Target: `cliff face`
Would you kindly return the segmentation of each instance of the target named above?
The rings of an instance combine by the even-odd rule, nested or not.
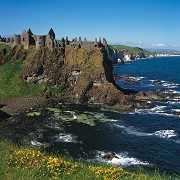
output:
[[[127,109],[132,108],[137,106],[136,100],[138,96],[131,92],[125,91],[116,85],[113,76],[113,72],[112,61],[108,59],[107,51],[102,48],[87,49],[59,48],[53,50],[53,52],[46,48],[43,48],[37,51],[32,47],[26,52],[22,47],[19,46],[12,49],[8,54],[9,59],[15,60],[20,59],[24,60],[23,66],[22,77],[27,81],[31,83],[46,83],[57,88],[60,95],[72,102],[78,103],[97,104],[101,104],[109,106],[113,106],[119,109]]]
[[[80,49],[76,50],[72,49],[68,49],[66,52],[66,63],[64,70],[69,72],[67,79],[68,85],[67,92],[71,93],[76,100],[77,101],[83,103],[89,103],[96,104],[98,103],[103,104],[107,104],[112,106],[118,103],[122,102],[125,97],[125,95],[114,86],[113,69],[111,61],[108,58],[105,50],[95,49],[94,50]]]
[[[150,52],[141,48],[137,47],[133,47],[121,45],[111,45],[113,46],[108,46],[108,55],[111,60],[115,63],[120,63],[126,61],[130,61],[135,60],[141,58],[153,57],[153,53]]]

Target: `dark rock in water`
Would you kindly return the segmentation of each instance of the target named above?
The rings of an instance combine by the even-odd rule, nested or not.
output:
[[[122,79],[125,83],[132,84],[141,84],[141,82],[139,82],[139,78],[138,80],[139,76],[127,74],[123,74],[120,79]]]
[[[137,79],[125,78],[124,77],[124,82],[128,83],[129,84],[141,84]]]
[[[109,153],[102,156],[102,158],[106,159],[111,160],[114,158],[118,158],[119,159],[119,157],[117,157],[115,153],[113,152],[111,153]]]
[[[154,83],[152,84],[160,85],[164,83],[160,80],[156,80],[152,82]]]
[[[0,110],[0,120],[9,118],[10,116],[10,115]]]

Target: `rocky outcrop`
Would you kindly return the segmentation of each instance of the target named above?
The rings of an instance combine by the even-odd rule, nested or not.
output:
[[[126,49],[121,49],[119,50],[117,46],[117,49],[112,47],[113,46],[108,46],[108,56],[114,64],[115,63],[123,63],[127,61],[130,61],[142,58],[153,57],[153,55],[149,52],[141,48],[135,47],[134,48],[132,47],[127,47],[127,49],[125,48]],[[129,48],[132,48],[132,49],[129,50]]]
[[[30,83],[45,83],[52,87],[56,87],[58,91],[59,96],[69,101],[74,103],[93,104],[101,104],[123,110],[131,109],[141,105],[141,101],[143,97],[147,98],[146,95],[139,94],[135,92],[123,89],[117,86],[114,79],[113,74],[113,70],[112,61],[108,57],[107,51],[103,48],[99,48],[87,49],[84,48],[76,49],[70,47],[68,48],[54,48],[52,52],[47,48],[42,48],[37,51],[32,47],[25,51],[22,46],[15,46],[8,54],[8,58],[13,60],[17,60],[21,59],[24,60],[24,65],[22,73],[23,78]]]

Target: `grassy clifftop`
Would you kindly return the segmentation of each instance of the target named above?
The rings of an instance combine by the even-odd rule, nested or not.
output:
[[[0,51],[1,61],[0,71],[1,75],[0,80],[0,98],[16,97],[23,96],[41,96],[48,88],[53,94],[53,90],[58,95],[68,98],[74,103],[107,104],[113,106],[122,102],[128,101],[130,96],[125,96],[114,84],[112,62],[109,60],[105,49],[93,48],[95,49],[88,49],[58,48],[53,50],[53,52],[46,48],[43,48],[37,51],[32,47],[27,51],[20,46],[18,46],[4,52],[4,49]]]
[[[16,97],[23,96],[41,96],[47,92],[59,96],[65,100],[75,103],[96,104],[111,106],[121,110],[133,108],[140,104],[136,100],[137,94],[128,90],[124,90],[117,86],[113,77],[113,69],[112,62],[108,57],[106,50],[102,48],[87,49],[79,48],[81,49],[67,48],[55,48],[52,52],[47,48],[43,48],[37,51],[36,51],[34,46],[30,47],[28,51],[24,50],[20,45],[9,50],[4,51],[4,49],[0,51],[0,57],[1,61],[0,72],[2,75],[0,78],[0,98]],[[145,97],[141,94],[138,100]]]
[[[111,45],[110,47],[118,51],[119,52],[125,50],[129,51],[129,52],[134,54],[135,55],[136,55],[140,53],[145,53],[147,55],[153,54],[153,53],[138,47],[135,47],[123,45]]]
[[[13,44],[9,43],[4,43],[0,42],[0,50],[5,49],[3,48],[11,49],[11,45]]]
[[[10,61],[1,66],[0,67],[0,98],[11,98],[15,97],[34,96],[39,96],[43,95],[44,91],[46,87],[45,84],[31,84],[22,79],[22,75],[23,61],[18,61],[14,62]]]

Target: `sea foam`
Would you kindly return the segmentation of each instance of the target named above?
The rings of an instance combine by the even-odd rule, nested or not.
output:
[[[107,155],[110,154],[112,154],[112,152],[100,151],[96,151],[96,156],[95,161],[109,163],[107,164],[120,165],[124,167],[134,165],[146,165],[150,164],[148,162],[144,162],[137,159],[138,158],[130,157],[128,155],[128,153],[114,153],[114,157],[110,159],[103,158]]]
[[[60,134],[52,138],[52,141],[55,142],[73,142],[74,138],[72,135],[73,134],[68,134],[60,133]]]
[[[173,130],[160,130],[153,133],[156,137],[157,136],[163,138],[169,138],[177,136],[176,135],[175,131]]]

